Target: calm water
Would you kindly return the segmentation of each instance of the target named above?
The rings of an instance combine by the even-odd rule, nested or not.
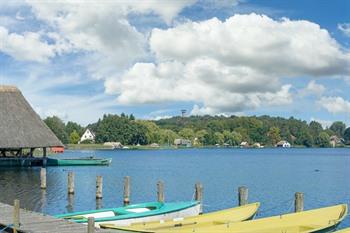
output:
[[[297,190],[305,193],[305,209],[313,208],[342,203],[350,203],[350,149],[182,149],[180,150],[158,150],[134,151],[130,150],[110,151],[68,151],[58,157],[84,157],[93,155],[97,157],[112,157],[113,161],[111,167],[50,167],[46,170],[48,174],[47,183],[48,187],[46,191],[40,191],[39,168],[17,169],[8,169],[0,168],[0,201],[11,204],[15,198],[20,198],[22,207],[33,210],[51,214],[92,209],[96,208],[95,193],[96,175],[102,175],[104,179],[103,196],[102,207],[115,207],[122,205],[123,187],[123,176],[131,176],[131,202],[135,203],[156,200],[156,182],[160,179],[165,182],[165,197],[167,201],[178,201],[189,200],[193,199],[194,184],[198,181],[202,182],[204,189],[204,211],[211,211],[231,207],[237,205],[237,188],[242,185],[246,185],[249,189],[249,202],[260,201],[262,205],[258,217],[273,215],[292,211],[294,194]],[[73,200],[67,197],[67,174],[70,170],[75,172],[75,181],[76,193]],[[350,216],[343,223],[341,227],[350,226]]]

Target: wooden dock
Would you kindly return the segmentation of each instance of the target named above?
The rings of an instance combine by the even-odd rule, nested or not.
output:
[[[88,226],[83,224],[75,223],[66,221],[62,219],[58,219],[51,216],[39,213],[26,210],[20,209],[19,219],[20,225],[16,232],[31,233],[88,233]],[[6,226],[12,226],[14,219],[14,206],[8,205],[9,204],[0,203],[0,231]],[[93,232],[99,233],[103,233],[112,232],[112,231],[101,229],[96,228]],[[6,232],[12,232],[8,228]],[[113,231],[114,233],[117,231]]]

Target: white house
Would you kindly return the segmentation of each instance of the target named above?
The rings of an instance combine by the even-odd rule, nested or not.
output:
[[[289,148],[291,147],[291,144],[287,141],[283,140],[279,142],[276,144],[276,147],[280,147]]]
[[[80,143],[86,140],[89,140],[94,141],[95,139],[95,135],[90,129],[86,129],[86,130],[82,136],[79,142]]]
[[[174,141],[174,145],[177,146],[192,147],[192,143],[191,140],[183,139],[175,139]]]

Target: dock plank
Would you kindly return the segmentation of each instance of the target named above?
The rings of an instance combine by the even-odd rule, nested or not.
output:
[[[51,216],[36,212],[20,209],[20,227],[19,229],[21,232],[32,233],[85,233],[87,232],[87,225],[71,222],[62,219],[58,219]],[[8,204],[0,203],[0,225],[7,226],[13,224],[13,213],[14,207]],[[96,227],[95,232],[98,233],[114,233],[117,231],[111,231],[103,229],[97,229]]]

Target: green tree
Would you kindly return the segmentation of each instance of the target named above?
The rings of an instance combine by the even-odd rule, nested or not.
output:
[[[67,134],[67,135],[71,135],[72,132],[75,131],[77,132],[79,136],[82,136],[84,132],[85,128],[80,125],[74,122],[70,121],[69,120],[65,126],[65,130]]]
[[[196,137],[201,145],[206,145],[210,143],[208,143],[209,141],[209,134],[207,130],[203,129],[201,130],[200,130],[195,133]]]
[[[146,127],[147,130],[146,135],[148,143],[160,143],[161,136],[160,133],[160,129],[154,122],[143,120],[139,121],[138,122],[138,123]]]
[[[316,137],[315,143],[317,146],[322,147],[328,147],[330,146],[330,142],[329,139],[330,139],[329,135],[325,132],[321,132],[317,138]]]
[[[344,132],[343,138],[344,138],[346,144],[350,144],[350,127],[348,127]]]
[[[159,134],[160,132],[160,144],[164,145],[168,145],[169,146],[173,144],[175,139],[178,138],[178,135],[173,131],[169,129],[160,129]]]
[[[277,127],[271,127],[268,132],[267,134],[270,140],[270,142],[272,145],[276,145],[281,139],[280,134],[280,129]]]
[[[311,121],[309,125],[309,131],[314,140],[316,140],[316,138],[318,138],[320,134],[323,130],[322,126],[319,122],[315,121]]]
[[[191,142],[194,138],[194,134],[195,136],[193,129],[187,128],[183,128],[183,129],[179,131],[179,135],[185,139],[191,140]]]
[[[73,144],[77,144],[79,142],[80,138],[80,136],[76,130],[75,130],[72,132],[71,133],[69,137],[69,143]]]
[[[47,117],[44,121],[46,124],[52,131],[63,144],[67,144],[69,142],[67,133],[66,133],[65,129],[65,125],[63,121],[58,117],[57,116],[53,116],[51,117]]]
[[[224,142],[232,146],[236,146],[240,144],[242,139],[241,135],[237,132],[233,131],[234,132],[227,131],[229,130],[224,130],[223,133],[224,138]]]
[[[307,147],[311,147],[313,144],[313,139],[309,132],[308,132],[306,128],[300,128],[302,129],[298,132],[296,141],[295,141],[298,145],[302,145]]]
[[[219,132],[215,132],[214,135],[214,140],[215,144],[217,144],[222,145],[224,142],[224,136],[223,134]]]
[[[332,125],[331,125],[329,129],[333,131],[338,137],[343,137],[343,134],[345,130],[346,126],[343,122],[339,121],[334,122]]]

